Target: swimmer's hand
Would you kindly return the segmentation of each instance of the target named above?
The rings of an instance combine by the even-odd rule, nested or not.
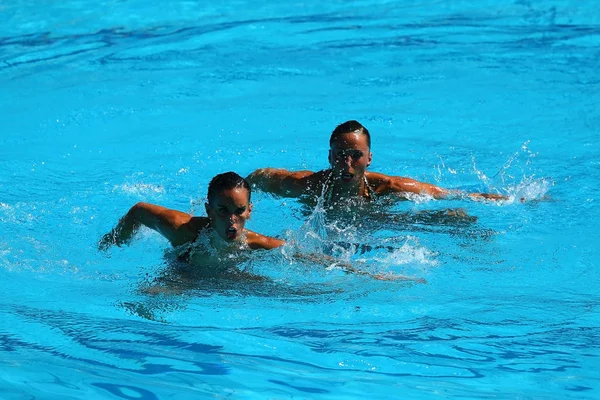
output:
[[[421,278],[412,277],[403,275],[387,274],[369,274],[371,278],[378,280],[387,281],[408,281],[416,283],[425,284],[428,282],[425,279]]]
[[[506,196],[498,194],[486,193],[471,193],[468,195],[471,199],[476,200],[490,200],[497,201],[508,200],[510,199]]]
[[[133,231],[127,239],[123,237],[128,235],[119,234],[123,231],[119,229],[118,231],[116,227],[109,232],[102,236],[97,246],[99,251],[106,251],[114,245],[119,246],[119,247],[124,244],[128,244],[131,235],[133,235]]]
[[[107,251],[114,244],[114,237],[111,230],[111,232],[104,234],[98,243],[97,247],[99,251]]]
[[[114,245],[118,246],[127,245],[131,240],[138,228],[139,224],[132,223],[125,218],[123,218],[116,227],[109,232],[103,235],[99,242],[97,246],[100,251],[107,251],[110,247]]]
[[[502,195],[498,194],[477,193],[473,193],[468,195],[474,200],[478,200],[477,201],[481,200],[504,201],[509,200],[511,199],[507,196]],[[525,197],[521,197],[517,200],[522,203],[524,203],[528,201]],[[547,200],[547,196],[541,199],[543,200]],[[516,197],[514,200],[517,201]]]
[[[101,251],[106,251],[113,245],[120,246],[128,244],[141,225],[138,217],[136,211],[141,203],[139,203],[131,208],[127,214],[121,218],[115,228],[103,235],[98,244],[98,249]]]
[[[402,275],[386,274],[374,274],[361,269],[359,269],[348,263],[323,254],[305,254],[297,253],[294,257],[320,264],[324,266],[328,269],[340,268],[342,270],[347,274],[363,275],[376,280],[389,281],[413,281],[417,283],[427,283],[423,278],[415,278]]]

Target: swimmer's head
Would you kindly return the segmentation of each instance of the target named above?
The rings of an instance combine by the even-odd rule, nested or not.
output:
[[[209,185],[207,198],[208,200],[205,206],[212,227],[223,240],[228,241],[233,241],[240,238],[244,230],[245,223],[250,217],[252,206],[250,202],[251,194],[251,188],[246,180],[234,172],[227,172],[216,176],[212,179]]]
[[[251,188],[247,181],[241,176],[234,172],[227,172],[219,174],[212,178],[209,184],[207,196],[209,204],[211,202],[211,198],[216,194],[228,189],[241,188],[246,189],[248,193],[248,203],[251,199]]]
[[[370,150],[371,145],[371,141],[370,134],[367,128],[355,120],[350,120],[338,125],[333,131],[330,138],[330,148],[338,138],[342,135],[348,133],[355,133],[366,136],[366,143]]]
[[[372,154],[370,150],[371,143],[369,131],[357,121],[351,120],[338,125],[333,132],[330,139],[329,162],[335,179],[344,184],[354,187],[359,187],[364,181],[364,176],[366,169],[370,164],[372,159]]]

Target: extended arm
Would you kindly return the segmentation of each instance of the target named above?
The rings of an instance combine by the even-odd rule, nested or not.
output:
[[[102,237],[98,245],[99,249],[103,250],[107,249],[114,244],[118,246],[128,243],[141,225],[145,226],[157,231],[169,240],[174,247],[194,240],[197,234],[199,218],[195,218],[186,213],[147,203],[140,202],[133,206],[124,217],[122,217],[116,227]]]
[[[306,190],[307,186],[308,178],[315,174],[310,171],[303,171],[291,172],[284,169],[268,168],[263,168],[255,171],[245,178],[251,186],[263,191],[286,197],[299,197]]]
[[[384,191],[395,193],[409,193],[427,195],[437,199],[442,199],[450,197],[469,197],[475,200],[487,199],[488,200],[505,200],[509,199],[505,196],[497,194],[479,193],[469,193],[458,190],[448,190],[429,183],[421,182],[409,178],[399,177],[388,177],[387,184],[381,185],[384,187]]]
[[[426,283],[426,279],[412,277],[403,275],[391,274],[375,274],[359,269],[352,265],[344,261],[322,254],[310,254],[296,253],[294,257],[300,259],[316,263],[329,268],[340,268],[347,274],[354,274],[366,276],[378,280],[386,280],[393,281],[391,280],[411,281],[418,283]]]
[[[281,246],[285,244],[284,240],[279,239],[263,235],[257,233],[249,230],[245,230],[246,237],[247,243],[250,248],[254,250],[259,249],[270,250]]]

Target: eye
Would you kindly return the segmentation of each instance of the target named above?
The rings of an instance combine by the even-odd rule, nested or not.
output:
[[[238,215],[238,216],[243,214],[246,210],[246,208],[244,207],[240,208],[239,208],[235,210],[235,214]]]
[[[358,160],[363,156],[363,152],[359,150],[352,150],[351,152],[350,150],[350,155],[353,160]]]
[[[355,161],[360,159],[363,155],[363,152],[359,150],[341,150],[337,152],[337,158],[340,159],[345,159],[349,156]]]

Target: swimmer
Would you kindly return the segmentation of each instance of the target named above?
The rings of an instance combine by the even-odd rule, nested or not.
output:
[[[140,226],[145,226],[161,233],[176,248],[180,249],[179,260],[198,265],[217,265],[223,258],[245,249],[254,250],[268,250],[276,248],[284,244],[283,240],[262,235],[244,228],[251,215],[252,208],[250,186],[242,177],[232,171],[215,176],[211,181],[208,190],[208,200],[205,206],[207,217],[196,217],[187,213],[152,204],[140,202],[133,206],[125,216],[121,219],[116,227],[102,237],[98,246],[103,251],[114,245],[128,244]]]
[[[246,179],[255,188],[284,197],[293,197],[310,196],[314,198],[324,194],[326,205],[347,204],[348,200],[362,199],[371,201],[380,196],[395,194],[403,199],[409,199],[415,195],[423,195],[438,199],[467,196],[476,200],[504,200],[508,198],[499,194],[467,193],[457,190],[449,190],[427,183],[404,177],[390,176],[366,170],[372,160],[370,132],[357,121],[351,120],[337,126],[330,137],[329,168],[318,172],[308,171],[292,171],[274,168],[262,168],[251,173]]]
[[[248,250],[270,250],[285,245],[284,240],[266,236],[246,229],[245,225],[251,214],[252,209],[251,196],[251,188],[246,180],[234,172],[228,172],[216,176],[211,180],[205,205],[207,217],[195,217],[187,213],[152,204],[140,202],[133,206],[125,216],[121,218],[116,227],[102,237],[98,245],[99,250],[107,250],[113,245],[121,246],[130,242],[141,225],[145,226],[161,233],[178,251],[178,260],[197,268],[178,269],[178,275],[191,279],[213,275],[250,279],[264,279],[259,276],[241,272],[234,267],[243,259]],[[414,278],[397,275],[370,274],[326,255],[310,254],[294,254],[296,258],[311,261],[330,268],[334,264],[345,272],[368,276],[380,280],[415,280]]]

